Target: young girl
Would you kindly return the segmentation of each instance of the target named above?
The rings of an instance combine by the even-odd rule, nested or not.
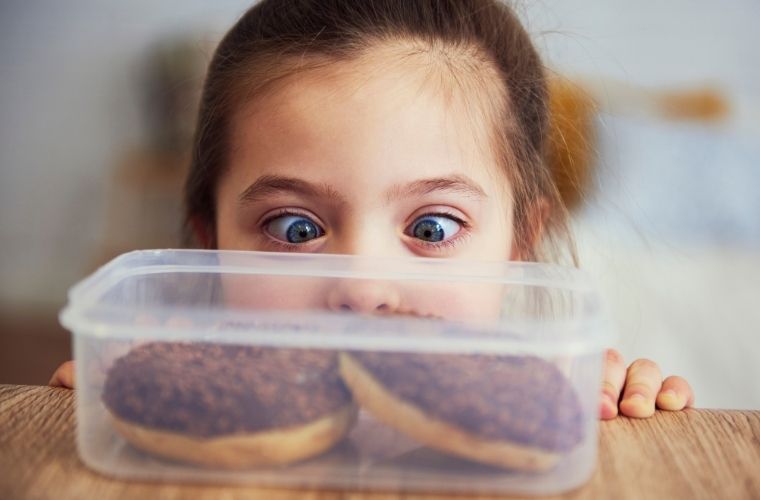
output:
[[[530,39],[511,10],[498,0],[264,0],[249,10],[222,40],[210,65],[202,99],[192,163],[185,190],[188,235],[204,248],[397,256],[419,256],[481,260],[543,260],[560,258],[561,242],[574,260],[565,211],[543,159],[548,120],[545,72]],[[657,408],[677,411],[694,403],[689,383],[677,376],[663,379],[658,366],[649,360],[637,360],[626,368],[619,353],[611,349],[608,353],[600,407],[600,418],[613,418],[619,413],[634,417],[650,417]],[[50,384],[74,387],[72,362],[58,368]],[[374,303],[360,305],[366,311],[393,315],[398,306],[379,297]],[[346,302],[336,306],[350,310],[359,306]]]

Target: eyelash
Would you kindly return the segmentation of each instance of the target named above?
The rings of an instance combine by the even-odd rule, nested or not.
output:
[[[294,244],[285,242],[269,237],[268,243],[272,246],[277,248],[277,251],[290,252],[296,252],[303,251],[303,245]]]
[[[439,242],[429,242],[409,236],[416,246],[439,253],[443,253],[448,250],[455,248],[466,241],[471,235],[470,224],[452,213],[444,211],[438,211],[436,212],[430,212],[421,214],[415,217],[412,222],[425,217],[446,217],[456,222],[461,226],[459,231],[453,238]]]
[[[443,211],[426,213],[418,216],[414,219],[415,221],[424,217],[445,217],[459,224],[459,231],[452,237],[446,240],[437,242],[420,240],[414,237],[415,244],[429,250],[441,253],[457,247],[466,241],[470,236],[470,225],[466,221],[450,212]]]
[[[449,240],[438,242],[429,242],[418,240],[415,244],[429,250],[442,253],[448,250],[455,248],[465,241],[469,236],[469,232],[460,236],[457,236]]]
[[[269,235],[265,229],[266,226],[275,219],[285,216],[298,216],[305,217],[313,221],[321,227],[324,225],[320,222],[316,221],[314,216],[304,211],[300,211],[291,209],[280,209],[265,217],[258,225],[262,234],[267,238],[267,243],[280,251],[289,252],[296,252],[303,251],[305,245],[285,242],[277,239]]]

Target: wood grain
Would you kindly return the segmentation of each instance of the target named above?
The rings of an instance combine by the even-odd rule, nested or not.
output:
[[[599,464],[593,478],[584,486],[563,496],[546,498],[586,499],[597,498],[635,499],[658,498],[704,498],[745,499],[760,498],[760,411],[687,410],[675,413],[658,412],[652,419],[638,420],[623,418],[601,424]],[[357,500],[455,498],[486,499],[486,496],[445,496],[435,495],[296,490],[230,486],[211,486],[130,482],[110,479],[89,470],[78,460],[75,444],[74,391],[45,387],[0,385],[0,499],[33,498],[79,499],[83,498],[250,499],[346,499]]]

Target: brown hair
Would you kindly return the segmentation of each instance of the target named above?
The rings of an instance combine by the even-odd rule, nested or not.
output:
[[[548,121],[546,80],[540,58],[516,16],[506,4],[497,0],[263,0],[247,11],[221,41],[209,66],[201,101],[191,166],[185,187],[186,235],[189,239],[199,231],[209,236],[206,246],[215,247],[216,185],[226,165],[232,116],[242,103],[253,98],[277,80],[303,70],[354,58],[383,40],[410,40],[436,50],[451,48],[479,59],[497,75],[502,88],[492,88],[486,97],[494,108],[494,149],[509,179],[515,206],[515,240],[523,260],[538,260],[543,256],[538,239],[551,254],[557,254],[559,239],[565,240],[575,261],[567,225],[567,214],[544,161],[544,152]]]

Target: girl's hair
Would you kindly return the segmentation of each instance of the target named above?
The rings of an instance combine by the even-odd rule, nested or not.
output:
[[[205,246],[216,247],[216,194],[218,180],[225,170],[230,144],[232,117],[242,104],[255,98],[278,81],[299,72],[342,61],[350,61],[387,42],[406,42],[411,53],[427,53],[445,58],[445,65],[452,71],[465,70],[451,79],[454,84],[481,72],[480,84],[476,88],[491,120],[492,148],[509,181],[514,204],[514,232],[521,258],[525,260],[540,260],[552,256],[559,257],[560,242],[564,241],[574,262],[575,257],[568,229],[567,214],[544,160],[548,121],[547,86],[541,61],[528,35],[511,9],[499,0],[263,0],[247,11],[221,41],[210,64],[202,95],[190,169],[185,188],[186,236],[189,244],[198,230],[208,237]]]

